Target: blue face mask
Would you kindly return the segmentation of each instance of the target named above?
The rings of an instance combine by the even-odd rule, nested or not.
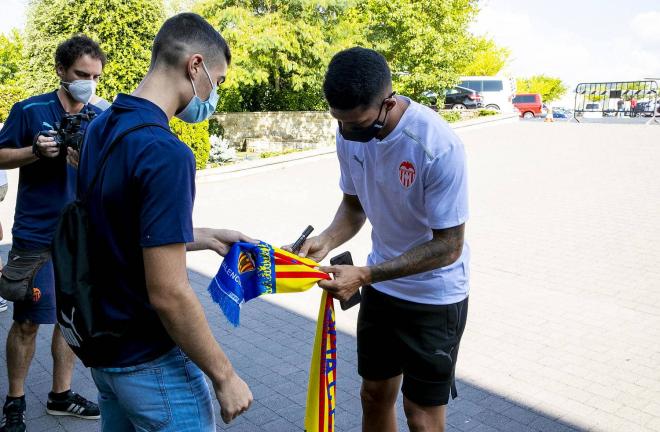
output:
[[[191,79],[194,93],[193,97],[185,108],[174,116],[187,123],[199,123],[209,118],[215,111],[219,98],[217,91],[218,86],[214,84],[204,63],[202,61],[202,65],[207,76],[212,85],[212,89],[209,97],[206,101],[202,101],[197,94],[193,80]]]

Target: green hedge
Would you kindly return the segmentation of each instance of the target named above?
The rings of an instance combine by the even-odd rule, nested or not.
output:
[[[499,111],[495,110],[487,109],[480,109],[478,113],[478,117],[491,116],[500,114],[499,113]]]
[[[173,118],[170,123],[171,130],[177,135],[179,139],[188,145],[192,150],[195,156],[197,169],[201,169],[205,168],[209,159],[210,150],[209,129],[208,121],[195,124],[188,124],[180,120]]]
[[[450,123],[460,121],[461,119],[461,113],[458,111],[441,111],[440,114],[446,121]]]
[[[6,120],[13,105],[17,102],[23,99],[27,96],[21,87],[20,87],[15,84],[0,84],[0,123],[4,123]]]

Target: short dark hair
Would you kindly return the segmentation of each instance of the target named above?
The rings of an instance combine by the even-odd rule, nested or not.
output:
[[[169,66],[176,66],[181,62],[182,58],[192,52],[202,54],[210,62],[216,62],[220,60],[220,53],[224,58],[228,66],[231,61],[231,53],[228,45],[224,38],[201,16],[193,13],[181,13],[166,20],[155,37],[152,49],[151,68],[162,63]]]
[[[55,65],[57,66],[61,65],[65,70],[70,68],[78,59],[84,55],[88,55],[101,61],[103,67],[105,66],[107,59],[105,54],[97,42],[96,42],[84,34],[79,34],[68,39],[60,43],[57,48],[55,54]]]
[[[391,84],[391,71],[384,57],[376,51],[360,47],[353,47],[337,53],[330,61],[323,85],[324,95],[330,107],[343,110],[355,108],[359,106],[370,106],[381,102],[380,98],[383,93]]]

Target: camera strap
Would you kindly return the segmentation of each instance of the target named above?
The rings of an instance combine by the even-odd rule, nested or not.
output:
[[[170,129],[158,123],[143,123],[127,129],[118,134],[110,144],[101,158],[99,165],[93,178],[84,194],[81,196],[79,193],[79,200],[82,204],[86,202],[100,176],[104,170],[104,167],[110,155],[115,148],[117,143],[129,134],[137,130],[149,127],[158,127],[172,134]],[[78,178],[78,180],[78,186],[80,183]],[[78,169],[78,176],[80,171]]]

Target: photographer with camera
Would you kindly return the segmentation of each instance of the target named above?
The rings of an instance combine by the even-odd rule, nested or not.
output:
[[[82,34],[62,42],[56,49],[55,64],[61,87],[56,91],[32,97],[14,105],[0,134],[0,169],[21,168],[13,229],[13,244],[0,281],[0,295],[14,302],[13,323],[7,337],[6,351],[9,386],[0,432],[25,432],[25,401],[24,384],[35,350],[36,335],[41,324],[56,324],[54,274],[49,250],[61,210],[76,197],[76,171],[79,155],[79,148],[87,123],[102,110],[89,103],[106,61],[105,55],[97,43]],[[59,326],[55,326],[52,337],[53,377],[52,391],[48,394],[47,413],[53,415],[69,415],[87,419],[98,419],[100,415],[98,406],[70,390],[75,356],[63,338]]]

